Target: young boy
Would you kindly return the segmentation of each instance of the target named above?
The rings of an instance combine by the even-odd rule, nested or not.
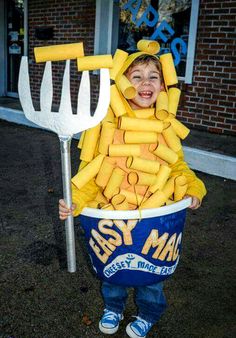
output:
[[[127,61],[127,68],[122,70],[124,74],[135,88],[138,93],[133,99],[127,100],[130,107],[133,111],[152,107],[155,103],[160,92],[164,90],[161,69],[161,65],[158,58],[152,55],[141,53],[137,53],[137,58],[133,55],[130,56],[132,61],[129,65],[130,60]],[[135,299],[138,309],[138,315],[135,321],[127,325],[126,330],[127,335],[132,338],[144,338],[152,327],[159,319],[166,307],[166,302],[163,290],[163,283],[148,285],[135,288]],[[104,299],[105,307],[104,313],[99,323],[99,327],[100,331],[106,334],[114,334],[119,329],[119,323],[123,318],[123,313],[127,296],[127,288],[123,286],[115,285],[105,282],[102,283],[102,294]],[[200,205],[202,198],[206,193],[204,185],[187,166],[183,159],[183,154],[180,150],[178,162],[172,166],[172,172],[183,172],[188,177],[189,185],[187,194],[192,197],[192,203],[190,208],[197,209]],[[72,209],[68,209],[63,200],[59,200],[59,211],[60,219],[65,220],[72,211],[77,207],[73,204]]]

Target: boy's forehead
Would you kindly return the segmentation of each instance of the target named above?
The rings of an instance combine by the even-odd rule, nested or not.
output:
[[[142,63],[131,66],[133,65],[131,64],[127,71],[130,73],[137,71],[147,70],[151,70],[150,71],[159,73],[159,71],[157,67],[153,62],[148,62],[150,63]]]

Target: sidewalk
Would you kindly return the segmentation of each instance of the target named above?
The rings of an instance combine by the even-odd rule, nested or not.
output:
[[[0,150],[0,190],[1,211],[0,222],[0,286],[0,338],[95,338],[105,338],[98,330],[98,323],[103,307],[100,291],[100,283],[92,272],[89,258],[86,253],[82,231],[76,225],[77,273],[69,274],[66,269],[64,224],[58,220],[58,200],[62,195],[60,152],[57,136],[49,132],[10,123],[0,120],[1,145]],[[234,246],[236,215],[236,200],[235,196],[236,182],[202,173],[197,173],[207,186],[208,194],[199,210],[189,211],[184,234],[183,249],[178,267],[174,275],[165,282],[165,291],[169,306],[165,314],[158,324],[154,326],[148,338],[235,338],[235,326],[236,318],[234,306],[235,288],[235,277],[233,270],[235,263],[235,253]],[[125,338],[125,327],[136,313],[131,289],[120,330],[112,337],[117,338]],[[72,143],[72,173],[75,174],[78,166],[78,152],[75,139]]]

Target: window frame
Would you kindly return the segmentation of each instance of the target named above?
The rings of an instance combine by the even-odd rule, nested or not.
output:
[[[113,0],[96,0],[96,16],[95,27],[94,50],[94,54],[113,54],[116,49],[118,44],[119,10],[119,1]],[[193,70],[195,55],[196,44],[197,34],[197,30],[200,0],[192,0],[191,5],[190,23],[189,30],[189,36],[187,49],[186,62],[185,77],[179,77],[179,80],[184,82],[187,84],[192,84],[193,78]],[[108,18],[105,23],[104,18]]]

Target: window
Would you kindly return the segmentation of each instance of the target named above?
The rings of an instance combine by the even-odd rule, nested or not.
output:
[[[143,38],[157,40],[160,44],[161,49],[159,54],[171,51],[174,59],[179,79],[187,83],[191,83],[192,79],[197,27],[199,4],[199,0],[192,1],[190,0],[180,0],[176,1],[172,0],[115,0],[111,1],[107,0],[96,0],[96,18],[95,41],[95,54],[110,53],[114,53],[117,47],[131,53],[136,51],[136,45],[139,40]]]

